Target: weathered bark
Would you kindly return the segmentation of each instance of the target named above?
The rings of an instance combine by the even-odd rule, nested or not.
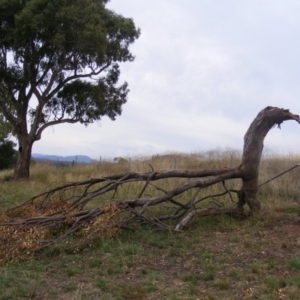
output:
[[[249,205],[252,214],[257,214],[260,210],[260,202],[258,198],[258,180],[260,160],[262,155],[264,138],[272,127],[276,125],[280,128],[280,124],[284,121],[289,120],[294,120],[300,123],[299,116],[291,113],[286,109],[282,109],[275,107],[268,106],[259,113],[255,119],[254,119],[244,137],[244,146],[241,166],[239,167],[241,172],[241,177],[243,181],[243,186],[239,193],[239,207],[242,207],[245,203]]]
[[[34,144],[26,139],[23,139],[22,143],[19,142],[18,156],[16,164],[14,170],[14,179],[24,179],[29,178],[30,174],[30,166],[31,158],[32,144]]]
[[[35,122],[31,124],[30,131],[28,129],[27,119],[27,115],[28,103],[29,99],[19,102],[17,108],[17,118],[14,126],[14,130],[17,138],[19,147],[18,150],[18,156],[16,164],[14,170],[14,180],[23,179],[28,179],[30,175],[30,167],[32,147],[34,142],[40,139],[40,135],[37,135],[38,125],[42,118],[41,110],[41,106],[38,106],[36,113]],[[24,94],[23,96],[24,100],[26,97]]]
[[[18,140],[18,155],[16,164],[14,170],[14,179],[24,179],[29,178],[30,168],[31,155],[32,147],[34,140],[34,133],[28,133],[26,113],[26,107],[19,106],[18,110],[19,122],[16,122],[15,125],[14,130]]]
[[[191,211],[176,225],[175,230],[176,231],[182,230],[185,227],[190,224],[195,217],[200,216],[213,216],[223,214],[241,215],[239,216],[242,218],[245,216],[241,210],[234,208],[230,208],[222,207],[220,208],[208,208],[196,209]]]

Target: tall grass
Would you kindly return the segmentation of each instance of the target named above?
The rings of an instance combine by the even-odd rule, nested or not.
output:
[[[16,182],[7,180],[12,173],[12,170],[0,171],[0,177],[1,182],[0,189],[0,201],[6,201],[7,203],[22,202],[33,195],[55,186],[61,185],[66,182],[73,182],[86,180],[92,178],[129,172],[143,172],[160,171],[174,169],[188,169],[186,170],[231,167],[237,167],[241,162],[241,152],[231,149],[217,149],[211,151],[192,153],[187,154],[183,153],[172,153],[161,155],[135,157],[127,160],[123,159],[118,162],[107,161],[103,161],[90,164],[79,164],[72,166],[59,167],[49,163],[33,163],[30,170],[31,176],[30,180]],[[274,206],[274,201],[297,200],[299,196],[300,178],[300,167],[291,171],[263,186],[259,189],[260,199],[265,203],[269,203]],[[290,154],[286,155],[270,154],[262,157],[260,168],[259,182],[262,183],[300,162],[300,155]],[[134,183],[120,188],[119,198],[127,199],[137,196],[143,184]],[[164,179],[157,184],[164,189],[168,190],[193,179]],[[202,191],[202,195],[218,193],[224,190],[221,184],[218,184]],[[227,187],[237,189],[241,187],[241,179],[231,179],[226,182]],[[156,193],[153,188],[149,193]],[[189,193],[187,197],[192,196]]]
[[[94,244],[81,250],[70,248],[79,236],[73,237],[65,243],[46,248],[27,261],[18,261],[5,265],[0,265],[0,300],[9,299],[55,298],[59,296],[65,299],[251,299],[299,299],[300,290],[299,263],[299,248],[300,242],[294,226],[285,226],[281,221],[274,230],[274,220],[282,220],[282,213],[263,213],[264,221],[249,219],[244,222],[225,216],[196,219],[187,231],[180,232],[149,230],[120,230],[114,237],[95,240]],[[176,169],[200,169],[238,166],[241,162],[241,153],[230,149],[224,150],[217,149],[212,151],[186,154],[182,153],[139,157],[117,163],[109,161],[91,164],[79,164],[75,166],[57,167],[47,163],[32,163],[30,180],[18,181],[10,181],[12,170],[0,171],[0,198],[2,210],[16,203],[24,201],[33,195],[60,184],[127,172],[148,172]],[[279,208],[288,213],[300,212],[298,197],[300,173],[300,167],[259,188],[259,193],[263,209],[271,211]],[[261,183],[269,179],[300,162],[300,155],[282,155],[270,154],[262,158],[259,179]],[[119,187],[117,196],[121,199],[131,199],[138,195],[144,183],[136,182]],[[193,179],[165,179],[154,183],[167,190]],[[208,189],[203,189],[201,196],[223,191],[222,185],[218,184]],[[227,188],[239,188],[242,180],[234,179],[226,181]],[[146,196],[154,196],[157,190],[149,188],[145,192]],[[189,193],[179,197],[191,197]],[[154,207],[158,210],[167,208]]]

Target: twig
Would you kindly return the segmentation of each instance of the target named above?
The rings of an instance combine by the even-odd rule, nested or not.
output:
[[[225,184],[225,181],[222,181],[222,184],[224,188],[229,195],[232,202],[235,203],[235,201],[234,201],[232,196],[230,192],[230,190],[228,190]]]

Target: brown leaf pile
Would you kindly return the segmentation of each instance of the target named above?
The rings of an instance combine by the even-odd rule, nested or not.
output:
[[[92,246],[94,240],[101,237],[108,236],[112,236],[117,232],[116,221],[116,217],[119,212],[119,208],[114,204],[110,204],[102,208],[102,213],[96,217],[87,218],[80,222],[80,226],[75,231],[68,234],[69,230],[79,219],[73,215],[77,212],[66,200],[58,199],[44,205],[41,201],[37,200],[30,202],[15,209],[11,209],[0,215],[0,262],[13,260],[30,258],[36,251],[41,249],[43,246],[48,245],[57,240],[62,236],[66,237],[72,234],[76,237],[76,243],[74,243],[74,247],[85,245]],[[53,216],[58,217],[62,217],[60,222],[55,221],[51,222]],[[42,221],[46,219],[51,221],[45,225]]]

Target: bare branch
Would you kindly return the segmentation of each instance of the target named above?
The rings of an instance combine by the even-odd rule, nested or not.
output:
[[[9,232],[10,228],[22,228],[22,234],[33,228],[37,228],[45,230],[60,229],[61,235],[54,238],[45,236],[43,240],[38,242],[42,245],[46,245],[57,242],[78,231],[91,229],[96,230],[115,230],[119,228],[128,228],[132,226],[147,224],[159,229],[180,231],[189,225],[195,217],[214,216],[224,214],[244,218],[249,216],[243,209],[244,204],[249,204],[251,214],[259,211],[260,204],[257,198],[257,192],[259,187],[257,183],[258,171],[264,137],[273,124],[279,124],[283,121],[291,119],[300,122],[299,116],[290,114],[288,110],[268,107],[261,111],[251,125],[245,136],[245,145],[241,165],[236,168],[229,168],[194,170],[168,170],[156,173],[151,166],[152,172],[145,173],[137,172],[126,173],[95,178],[79,182],[67,183],[49,190],[33,197],[21,204],[8,209],[0,217],[0,227]],[[140,182],[145,182],[136,199],[118,199],[117,191],[119,186]],[[155,181],[160,181],[169,178],[189,179],[173,188],[166,189],[152,183]],[[205,196],[197,199],[201,190],[221,182],[225,192]],[[244,183],[240,190],[228,189],[224,181],[240,177]],[[226,207],[216,198],[228,194],[235,207]],[[198,204],[210,198],[217,207],[200,208]],[[100,202],[99,207],[88,210],[83,210],[93,198]],[[158,194],[154,196],[142,197],[144,195],[154,195],[145,190],[154,187]],[[232,193],[237,193],[238,203],[234,201]],[[157,217],[157,204],[160,209]],[[273,178],[280,177],[284,172]],[[187,191],[191,193],[189,197]],[[176,219],[177,224],[173,224]]]

